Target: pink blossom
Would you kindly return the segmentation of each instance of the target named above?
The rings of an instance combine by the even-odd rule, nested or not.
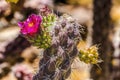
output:
[[[32,80],[33,75],[32,72],[31,68],[27,65],[23,64],[19,64],[15,65],[12,69],[12,70],[15,76],[18,80]]]
[[[42,17],[35,14],[31,14],[28,18],[28,19],[23,22],[18,22],[18,26],[21,28],[21,33],[24,35],[32,36],[38,33],[40,29],[40,25],[42,21]]]

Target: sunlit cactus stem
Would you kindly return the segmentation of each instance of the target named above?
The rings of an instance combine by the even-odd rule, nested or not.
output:
[[[63,80],[67,79],[71,72],[71,65],[74,59],[78,54],[79,53],[77,48],[77,44],[80,39],[81,39],[80,34],[80,30],[78,30],[82,27],[76,22],[76,20],[72,18],[68,15],[64,15],[60,17],[56,22],[51,33],[52,40],[51,41],[51,46],[49,48],[45,49],[43,53],[43,57],[40,61],[39,66],[39,70],[35,76],[34,75],[33,80]]]

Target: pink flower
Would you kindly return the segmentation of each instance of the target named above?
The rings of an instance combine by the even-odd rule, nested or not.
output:
[[[25,64],[19,64],[15,65],[12,69],[12,70],[15,76],[18,80],[32,80],[33,75],[32,72],[31,68],[32,70],[32,68]]]
[[[42,17],[35,14],[31,14],[26,21],[22,22],[18,22],[18,26],[22,29],[21,30],[20,32],[24,35],[32,36],[39,32],[40,28],[40,25],[42,21]]]

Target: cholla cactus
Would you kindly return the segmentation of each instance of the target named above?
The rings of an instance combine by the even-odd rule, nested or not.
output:
[[[97,64],[98,62],[102,62],[102,60],[98,59],[99,57],[98,51],[98,47],[95,45],[93,46],[92,46],[89,48],[82,50],[82,48],[79,52],[79,56],[78,54],[80,60],[87,64]]]
[[[21,28],[21,33],[32,43],[40,48],[44,48],[43,57],[40,61],[39,64],[39,70],[35,76],[34,75],[33,80],[65,80],[70,75],[71,71],[71,65],[75,57],[79,56],[80,58],[80,60],[84,61],[86,64],[86,57],[84,58],[83,59],[82,55],[88,55],[90,53],[94,55],[93,52],[87,50],[87,51],[80,51],[81,54],[79,55],[78,56],[79,52],[77,48],[77,45],[81,38],[81,35],[80,35],[82,28],[83,27],[79,25],[76,20],[71,17],[71,16],[66,14],[60,17],[56,17],[56,15],[55,15],[45,7],[46,8],[42,9],[41,15],[32,14],[27,20],[23,22],[19,22],[18,24]],[[89,56],[89,58],[88,59],[93,60],[94,56]],[[98,54],[97,52],[97,48],[94,48],[95,54]],[[98,59],[98,55],[96,57],[95,55],[95,60]],[[90,63],[90,61],[88,60],[89,62],[87,63]],[[94,62],[97,63],[97,62],[98,61]],[[92,50],[94,49],[89,49]],[[87,54],[85,53],[87,52]]]
[[[65,15],[61,16],[55,24],[51,34],[52,38],[51,44],[50,48],[48,48],[44,51],[43,56],[43,57],[40,61],[39,65],[39,69],[40,69],[38,73],[34,76],[33,80],[64,80],[70,75],[71,69],[71,65],[74,59],[78,54],[79,53],[77,49],[77,46],[76,46],[79,40],[81,39],[80,34],[79,28],[81,28],[81,26],[77,23],[75,19],[74,19],[68,15]]]

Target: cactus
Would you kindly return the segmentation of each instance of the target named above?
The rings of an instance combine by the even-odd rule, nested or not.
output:
[[[74,19],[69,15],[65,14],[59,17],[58,17],[52,13],[51,12],[46,6],[45,8],[43,8],[40,15],[33,14],[29,16],[27,20],[23,22],[19,22],[18,25],[19,27],[20,25],[21,30],[20,32],[34,45],[40,48],[42,48],[44,49],[43,56],[39,63],[39,71],[33,76],[33,80],[64,80],[68,78],[71,72],[71,65],[76,57],[78,56],[80,60],[88,64],[97,64],[99,60],[98,59],[98,53],[97,49],[99,49],[95,46],[90,48],[86,50],[82,50],[78,51],[77,46],[78,43],[81,39],[82,26],[78,24],[76,20]]]
[[[79,53],[77,48],[77,44],[80,39],[81,39],[80,35],[80,31],[78,30],[82,27],[76,22],[76,20],[71,17],[67,15],[64,15],[60,17],[54,26],[54,27],[51,34],[52,39],[51,42],[51,46],[48,48],[44,50],[43,57],[40,61],[39,66],[39,70],[37,74],[33,77],[33,80],[64,80],[70,75],[71,69],[71,65],[74,59],[78,54]]]

